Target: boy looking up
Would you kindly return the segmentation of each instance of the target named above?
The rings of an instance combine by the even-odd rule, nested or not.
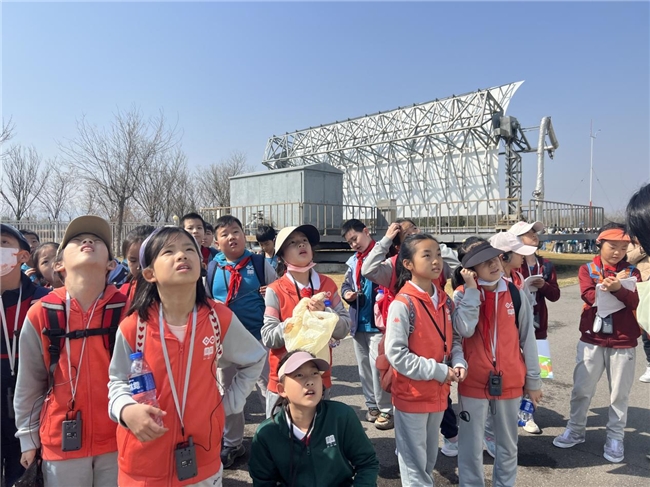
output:
[[[115,425],[108,416],[108,369],[116,332],[124,309],[126,298],[112,285],[106,285],[108,273],[116,267],[110,247],[111,231],[108,223],[98,216],[82,216],[72,221],[68,226],[55,258],[54,268],[63,278],[64,286],[53,291],[30,309],[21,332],[20,353],[23,358],[20,362],[15,397],[17,435],[21,444],[23,466],[28,467],[34,460],[37,448],[41,448],[45,486],[117,485],[117,450]]]
[[[180,225],[194,237],[201,248],[202,260],[203,265],[207,267],[208,263],[214,258],[217,253],[216,249],[210,248],[204,245],[205,232],[206,224],[201,215],[193,212],[185,215],[181,218]]]
[[[277,279],[275,270],[261,255],[255,254],[246,249],[246,240],[241,222],[235,217],[227,215],[218,219],[215,225],[215,237],[221,251],[214,259],[208,269],[206,284],[208,295],[226,304],[253,336],[261,343],[261,329],[263,325],[265,308],[264,294],[267,286]],[[244,424],[244,412],[226,416],[221,457],[224,468],[229,468],[237,458],[245,455],[245,448],[243,444]],[[219,381],[226,392],[228,390],[237,371],[234,366],[218,370]],[[269,375],[268,358],[258,382],[264,405]]]

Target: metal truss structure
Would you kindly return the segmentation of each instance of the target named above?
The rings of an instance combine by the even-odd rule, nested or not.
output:
[[[514,118],[504,116],[510,101],[522,82],[516,82],[492,88],[347,120],[273,137],[268,140],[263,162],[270,170],[326,162],[344,171],[343,203],[347,205],[377,206],[380,200],[395,200],[403,216],[420,217],[430,214],[430,205],[436,205],[441,216],[453,216],[459,213],[476,214],[493,211],[494,201],[499,200],[498,165],[500,140],[504,140],[506,157],[506,197],[516,199],[518,203],[503,208],[504,217],[517,217],[512,213],[521,211],[521,152],[533,151]]]

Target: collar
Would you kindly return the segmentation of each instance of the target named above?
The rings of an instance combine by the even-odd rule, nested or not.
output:
[[[318,273],[312,269],[311,276],[311,282],[313,286],[313,291],[319,290],[321,285],[320,278]],[[285,274],[290,281],[298,286],[299,290],[301,290],[308,287],[295,280],[288,270]]]
[[[438,307],[439,300],[437,286],[434,284],[432,284],[433,290],[433,295],[429,296],[435,308],[437,309]],[[422,293],[428,295],[428,293],[421,288],[412,281],[409,281],[412,286],[417,290]]]
[[[243,259],[248,256],[253,254],[247,249],[245,249],[243,254],[238,258],[232,261],[228,260],[223,252],[219,252],[215,258],[218,263],[223,266],[228,265],[235,265],[239,263]]]

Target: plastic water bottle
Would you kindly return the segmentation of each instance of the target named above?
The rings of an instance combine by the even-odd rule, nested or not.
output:
[[[518,425],[523,426],[531,419],[532,419],[535,408],[533,403],[530,399],[529,395],[527,393],[522,399],[520,405],[518,416]]]
[[[331,338],[329,342],[330,349],[331,348],[335,348],[340,345],[340,340],[338,340]],[[331,304],[332,304],[330,300],[326,300],[325,299],[324,304],[326,308],[331,308]]]
[[[377,292],[375,300],[376,304],[377,303],[384,298],[384,290],[382,289],[378,289]]]
[[[129,384],[133,399],[140,404],[144,404],[159,408],[159,404],[157,400],[157,392],[152,371],[147,363],[143,358],[142,352],[135,352],[130,355],[132,362],[129,377]],[[163,426],[162,417],[152,415],[152,419],[160,426]]]

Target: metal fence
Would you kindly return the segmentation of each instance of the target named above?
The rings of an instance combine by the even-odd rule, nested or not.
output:
[[[528,207],[524,209],[523,215],[527,221],[541,221],[547,228],[576,229],[589,229],[600,228],[604,223],[605,218],[604,213],[604,208],[585,205],[580,205],[557,202],[531,200]]]
[[[54,242],[59,243],[62,239],[69,222],[53,221],[55,222],[45,222],[21,220],[22,221],[2,221],[2,223],[11,225],[18,229],[30,230],[38,233],[41,243],[50,242]],[[116,255],[120,255],[123,238],[132,230],[137,227],[143,225],[150,225],[157,226],[174,223],[128,222],[123,222],[122,236],[117,235],[117,222],[109,222],[111,229],[113,242],[112,243],[112,249]]]

